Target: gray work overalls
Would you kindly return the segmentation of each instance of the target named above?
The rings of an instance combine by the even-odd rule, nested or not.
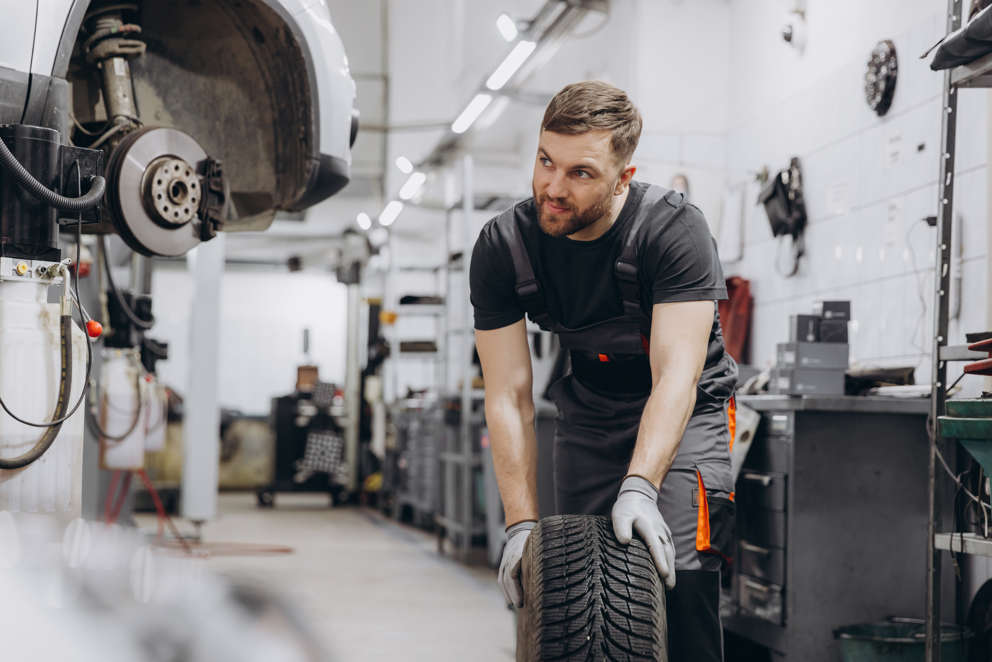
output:
[[[730,455],[733,420],[732,395],[738,371],[733,359],[724,352],[722,342],[711,343],[697,395],[696,407],[685,430],[673,465],[662,483],[657,506],[672,531],[676,549],[677,586],[668,599],[670,637],[674,662],[683,657],[694,662],[723,659],[717,609],[719,568],[732,555],[734,508]],[[569,374],[554,383],[549,392],[558,409],[554,451],[556,510],[561,513],[609,515],[631,458],[647,396],[618,398],[592,390]],[[535,246],[540,228],[535,219],[522,221],[512,208],[497,218],[496,225],[512,256],[518,301],[534,323],[558,335],[562,348],[610,360],[609,356],[647,353],[651,319],[644,311],[638,277],[638,245],[641,228],[664,215],[681,215],[687,206],[682,194],[652,185],[646,191],[627,232],[614,273],[623,301],[622,315],[580,328],[568,329],[549,315],[541,286],[523,238],[529,236]]]

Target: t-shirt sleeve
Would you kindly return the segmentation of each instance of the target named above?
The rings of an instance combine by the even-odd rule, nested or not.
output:
[[[516,297],[514,272],[507,248],[496,230],[495,219],[486,224],[476,241],[470,265],[470,298],[474,311],[474,325],[476,330],[492,330],[511,325],[523,318],[524,313]]]
[[[654,269],[652,284],[652,300],[653,304],[675,302],[705,300],[721,300],[727,298],[726,284],[719,259],[715,240],[701,211],[694,206],[688,205],[685,211],[654,237],[645,256],[647,269]]]

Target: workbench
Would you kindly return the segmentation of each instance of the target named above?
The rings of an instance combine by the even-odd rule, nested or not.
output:
[[[760,412],[762,419],[737,482],[737,548],[732,569],[726,579],[721,606],[725,630],[770,650],[770,659],[809,662],[839,660],[841,655],[832,631],[843,625],[884,620],[887,616],[923,617],[925,603],[928,505],[927,484],[929,442],[925,426],[930,400],[839,396],[739,396],[738,402]],[[944,521],[950,521],[950,494],[942,501],[948,508]],[[948,601],[952,600],[953,581],[946,581]],[[727,650],[727,662],[735,659],[732,645]]]

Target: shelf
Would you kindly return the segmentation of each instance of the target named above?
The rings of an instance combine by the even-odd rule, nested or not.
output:
[[[934,545],[938,549],[948,551],[959,552],[971,555],[979,556],[992,557],[992,539],[985,539],[973,533],[936,533]]]
[[[461,453],[449,452],[443,452],[438,455],[443,462],[447,462],[459,464],[467,464],[473,467],[481,466],[481,458],[478,456],[472,456],[466,459],[465,455]]]
[[[446,309],[445,305],[435,304],[401,304],[396,311],[399,317],[425,316],[438,317],[445,315]]]
[[[435,515],[435,523],[440,526],[443,527],[451,533],[462,533],[465,527],[460,523],[439,515]],[[476,536],[486,534],[487,530],[484,524],[478,523],[470,527],[469,535]]]
[[[967,345],[950,345],[941,347],[940,352],[940,359],[946,361],[972,361],[988,358],[988,352],[982,352],[969,350]]]
[[[951,83],[953,87],[968,88],[987,88],[992,87],[992,52],[970,63],[956,67],[951,70]]]

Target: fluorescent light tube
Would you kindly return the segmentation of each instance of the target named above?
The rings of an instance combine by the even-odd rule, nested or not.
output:
[[[504,86],[534,51],[536,47],[536,42],[524,40],[517,43],[504,60],[488,79],[486,83],[487,88],[491,90],[498,90]]]
[[[359,227],[363,230],[367,230],[371,227],[372,223],[371,219],[367,213],[363,212],[358,214],[356,220]]]
[[[413,172],[406,182],[401,188],[399,192],[399,197],[403,200],[409,200],[415,196],[420,191],[426,180],[426,175],[422,172]]]
[[[465,133],[478,118],[491,102],[493,97],[490,94],[480,93],[473,98],[462,112],[456,119],[451,126],[452,131],[457,134]]]
[[[405,174],[409,174],[413,172],[413,165],[411,161],[405,156],[401,156],[396,159],[395,163],[398,169]]]
[[[497,19],[496,24],[499,31],[504,40],[511,43],[518,35],[518,30],[515,22],[510,16],[505,13],[501,13]]]
[[[396,219],[402,211],[404,206],[401,202],[394,200],[388,203],[379,216],[379,223],[383,226],[389,227]]]

